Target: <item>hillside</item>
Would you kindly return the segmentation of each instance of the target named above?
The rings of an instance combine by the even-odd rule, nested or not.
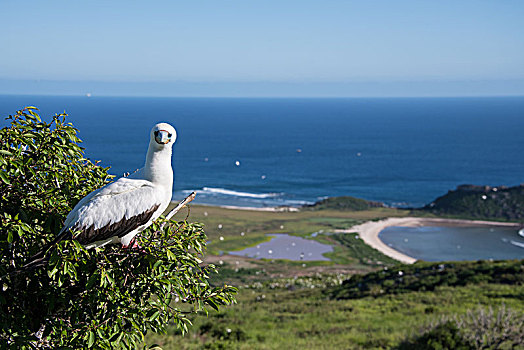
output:
[[[307,205],[303,207],[303,209],[316,210],[323,210],[328,209],[346,211],[352,211],[367,210],[372,208],[376,208],[385,207],[383,203],[379,202],[375,202],[349,196],[341,196],[339,197],[332,197],[326,198],[315,203],[311,205]]]
[[[524,185],[512,187],[498,187],[467,185],[461,185],[455,190],[451,190],[447,193],[421,209],[422,210],[437,215],[455,216],[460,217],[478,219],[524,221]]]
[[[191,219],[205,223],[209,241],[208,252],[215,255],[206,257],[206,262],[218,265],[221,273],[212,278],[215,286],[230,283],[239,288],[238,304],[210,314],[206,317],[190,317],[193,325],[185,336],[171,326],[165,335],[149,334],[145,337],[150,344],[157,343],[165,349],[315,349],[477,349],[475,334],[489,334],[493,339],[483,340],[485,344],[501,343],[490,348],[507,348],[522,349],[524,330],[524,294],[524,260],[457,262],[418,262],[413,265],[400,265],[368,246],[356,234],[332,233],[366,221],[411,215],[410,211],[373,205],[366,201],[348,197],[330,199],[299,211],[253,211],[194,205],[191,209]],[[327,255],[332,261],[293,261],[274,259],[252,259],[223,253],[266,242],[268,233],[284,233],[333,245],[335,250]],[[506,322],[497,329],[499,320]],[[186,305],[173,304],[185,310]],[[187,213],[182,212],[180,216],[183,220]]]
[[[472,336],[489,332],[490,338],[485,338],[484,343],[499,344],[488,348],[507,349],[523,349],[521,340],[524,333],[523,261],[499,261],[420,263],[410,266],[400,265],[348,278],[341,274],[301,276],[247,282],[239,285],[238,304],[209,314],[208,318],[191,318],[194,325],[185,336],[171,329],[164,335],[148,334],[147,339],[167,349],[397,349],[476,349]],[[496,326],[501,319],[504,323],[504,332],[498,332]],[[259,269],[253,271],[243,269],[243,273],[264,272]]]
[[[349,299],[390,294],[405,293],[413,291],[431,291],[440,286],[456,287],[474,284],[489,283],[513,285],[524,285],[524,260],[478,261],[432,263],[420,262],[413,265],[398,265],[392,268],[361,275],[356,274],[334,289],[332,296],[337,299]]]

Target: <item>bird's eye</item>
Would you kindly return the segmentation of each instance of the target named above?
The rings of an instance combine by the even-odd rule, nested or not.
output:
[[[169,132],[168,137],[171,138],[172,136],[171,132],[170,134]]]

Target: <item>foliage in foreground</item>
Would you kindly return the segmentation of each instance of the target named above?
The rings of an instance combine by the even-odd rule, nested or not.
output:
[[[471,284],[488,283],[497,283],[522,286],[524,282],[524,260],[513,260],[489,262],[480,260],[476,262],[457,262],[435,263],[418,262],[412,265],[400,265],[390,269],[386,267],[382,270],[364,275],[354,275],[332,291],[332,297],[338,299],[345,299],[358,298],[366,296],[377,296],[395,293],[403,293],[411,291],[431,291],[440,286],[463,286]]]
[[[42,121],[32,106],[9,116],[10,126],[0,129],[0,277],[3,288],[0,292],[0,348],[135,348],[141,343],[147,331],[162,332],[169,323],[184,333],[190,323],[188,315],[234,302],[235,288],[228,286],[213,288],[208,281],[210,274],[216,271],[213,265],[203,266],[200,258],[204,252],[207,239],[200,224],[159,220],[136,239],[141,248],[126,250],[111,245],[87,251],[76,241],[63,241],[48,251],[49,261],[46,266],[24,270],[24,265],[31,261],[31,257],[55,238],[66,215],[82,197],[110,181],[107,170],[85,159],[73,126],[65,121],[65,115],[56,115],[49,123]]]

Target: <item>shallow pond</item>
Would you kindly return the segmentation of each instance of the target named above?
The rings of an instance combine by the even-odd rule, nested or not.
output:
[[[516,228],[500,227],[437,227],[433,226],[415,227],[405,227],[391,226],[380,232],[379,237],[385,244],[407,255],[421,260],[430,261],[491,259],[497,260],[508,259],[524,259],[524,237],[520,236]]]
[[[273,237],[270,241],[262,243],[256,246],[247,248],[240,251],[231,251],[229,254],[249,257],[254,258],[279,259],[284,259],[297,261],[330,260],[322,255],[333,251],[333,247],[329,245],[320,243],[316,241],[302,238],[285,234],[269,234],[267,235]]]

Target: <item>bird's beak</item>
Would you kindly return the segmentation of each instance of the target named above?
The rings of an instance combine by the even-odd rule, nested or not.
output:
[[[159,130],[155,135],[155,141],[159,144],[167,144],[170,140],[169,134],[167,131],[163,130]]]

